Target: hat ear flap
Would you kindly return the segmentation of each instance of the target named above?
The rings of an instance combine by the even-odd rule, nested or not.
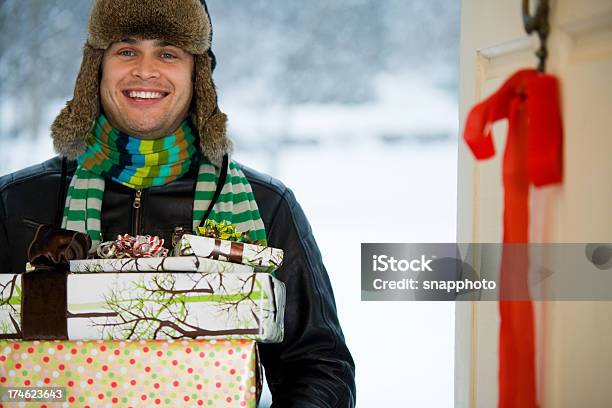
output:
[[[87,135],[99,113],[99,79],[104,50],[95,49],[86,44],[83,53],[83,61],[76,81],[73,99],[64,107],[51,126],[51,131],[55,150],[61,155],[74,160],[85,151]]]
[[[214,165],[221,166],[223,157],[226,153],[230,153],[232,149],[232,143],[227,137],[227,116],[218,109],[217,102],[217,96],[211,73],[211,58],[207,55],[194,55],[195,65],[195,73],[194,94],[195,102],[192,111],[192,121],[199,134],[201,147],[203,153]]]

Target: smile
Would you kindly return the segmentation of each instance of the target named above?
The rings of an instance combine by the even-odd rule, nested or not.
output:
[[[123,94],[128,97],[132,98],[145,99],[160,99],[168,95],[169,94],[165,92],[155,91],[145,91],[129,90],[125,90],[127,91],[123,91]]]
[[[151,107],[156,106],[163,101],[165,97],[171,93],[155,90],[142,90],[128,89],[122,92],[128,102],[131,106],[144,108],[145,107]]]

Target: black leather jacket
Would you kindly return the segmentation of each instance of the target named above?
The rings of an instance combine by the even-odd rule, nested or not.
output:
[[[287,292],[284,341],[279,344],[260,344],[260,356],[273,397],[273,407],[354,407],[355,401],[354,362],[346,345],[337,316],[335,302],[330,282],[308,222],[292,192],[279,181],[243,166],[243,170],[252,187],[267,232],[269,245],[285,250],[284,264],[277,272],[277,277],[286,284]],[[38,225],[42,223],[53,224],[56,216],[60,186],[61,160],[57,157],[43,163],[0,178],[0,273],[19,273],[24,270],[27,248]],[[165,186],[150,188],[143,191],[139,214],[133,209],[134,191],[116,183],[107,183],[102,206],[102,230],[104,239],[111,239],[121,233],[143,233],[161,236],[171,243],[171,235],[176,225],[191,230],[194,188],[198,169],[195,165],[184,177]],[[68,183],[75,169],[76,162],[68,162]]]

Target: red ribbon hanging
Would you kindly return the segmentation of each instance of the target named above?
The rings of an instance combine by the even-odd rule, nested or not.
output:
[[[531,69],[519,71],[509,78],[498,91],[472,109],[467,117],[464,138],[477,159],[482,160],[492,157],[495,153],[491,131],[495,121],[507,118],[509,123],[507,140],[503,160],[504,208],[503,244],[526,244],[529,239],[529,185],[542,186],[562,182],[562,130],[559,100],[558,81],[554,76],[543,74]],[[502,256],[500,278],[500,305],[499,372],[499,408],[537,408],[535,372],[535,344],[533,306],[529,299],[528,276],[529,259],[526,245],[504,245]]]

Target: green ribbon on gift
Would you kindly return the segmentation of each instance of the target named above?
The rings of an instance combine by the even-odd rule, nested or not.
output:
[[[203,227],[198,227],[196,230],[196,234],[200,236],[237,242],[259,245],[259,241],[254,241],[249,235],[249,231],[243,232],[238,231],[235,224],[232,224],[225,220],[218,222],[211,219],[207,219]]]

